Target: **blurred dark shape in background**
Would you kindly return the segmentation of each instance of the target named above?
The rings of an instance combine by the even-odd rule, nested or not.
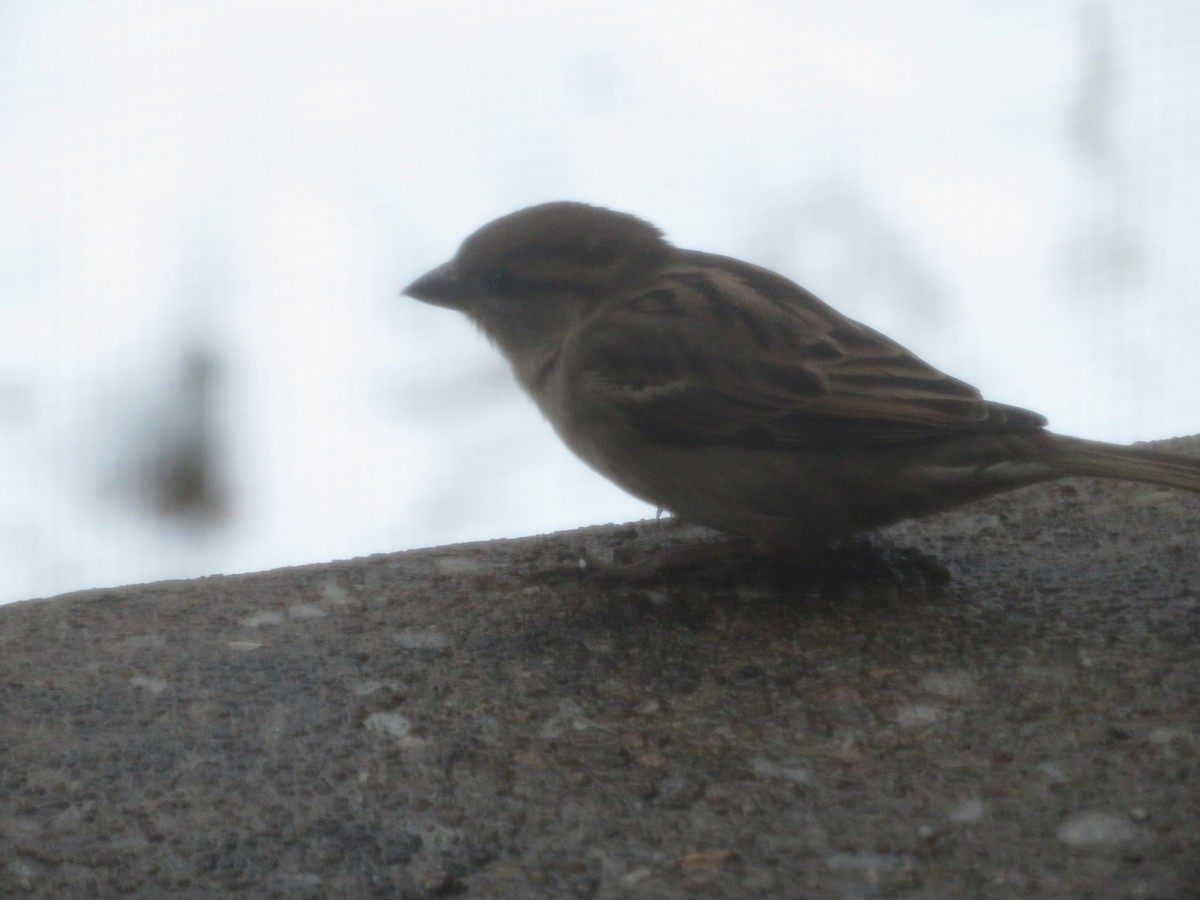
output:
[[[1116,307],[1138,304],[1145,279],[1148,251],[1144,243],[1144,223],[1140,220],[1139,193],[1144,190],[1127,164],[1131,155],[1123,144],[1120,118],[1122,94],[1129,93],[1115,43],[1111,10],[1106,3],[1092,2],[1081,5],[1079,12],[1079,61],[1077,86],[1066,114],[1069,146],[1090,178],[1077,202],[1077,222],[1060,249],[1059,266],[1072,285],[1086,289],[1074,291],[1090,308],[1103,302]]]
[[[137,474],[127,482],[137,505],[174,524],[200,532],[216,529],[228,521],[231,507],[229,480],[219,427],[220,367],[218,355],[207,343],[181,347],[176,380],[167,393],[169,405],[146,426],[143,442],[135,451]]]

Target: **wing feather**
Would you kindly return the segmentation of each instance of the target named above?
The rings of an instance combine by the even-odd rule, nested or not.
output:
[[[984,401],[976,389],[933,368],[894,341],[841,315],[799,286],[767,270],[729,258],[681,251],[675,263],[664,270],[651,288],[603,305],[585,324],[570,360],[575,380],[588,399],[616,404],[635,426],[660,441],[685,445],[726,444],[798,448],[842,442],[887,442],[915,440],[949,431],[993,432],[1041,429],[1046,420],[1034,413]]]

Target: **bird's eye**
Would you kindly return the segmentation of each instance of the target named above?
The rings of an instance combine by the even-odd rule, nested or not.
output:
[[[583,246],[585,260],[589,265],[602,266],[610,264],[618,255],[618,247],[612,243],[594,235],[586,239]]]
[[[505,299],[512,295],[515,281],[510,271],[505,267],[501,266],[489,270],[483,274],[483,285],[487,293],[494,298]]]

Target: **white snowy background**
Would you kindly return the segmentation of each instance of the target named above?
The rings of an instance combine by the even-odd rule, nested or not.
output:
[[[1200,432],[1200,7],[1191,0],[939,0],[495,2],[44,0],[0,6],[0,602],[151,579],[259,569],[472,539],[513,536],[653,514],[572,458],[513,384],[498,356],[464,319],[398,296],[400,287],[450,256],[465,235],[493,217],[532,203],[570,197],[637,213],[662,227],[677,245],[738,256],[781,271],[996,399],[1041,410],[1059,431],[1124,442]]]

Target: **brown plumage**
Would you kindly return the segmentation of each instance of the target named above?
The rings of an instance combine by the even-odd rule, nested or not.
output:
[[[454,259],[417,280],[405,292],[426,302],[461,310],[477,323],[507,357],[517,378],[570,448],[601,473],[648,502],[714,528],[748,535],[773,548],[809,548],[898,520],[943,510],[987,495],[1069,475],[1135,480],[1200,492],[1200,460],[1051,434],[1038,414],[984,400],[976,389],[935,369],[890,339],[840,314],[797,285],[771,271],[731,258],[673,248],[652,225],[632,216],[578,203],[560,202],[531,207],[493,221],[466,239]]]

